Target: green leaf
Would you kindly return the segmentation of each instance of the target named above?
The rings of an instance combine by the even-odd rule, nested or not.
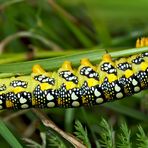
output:
[[[80,121],[77,120],[75,123],[76,132],[74,132],[78,138],[82,140],[87,147],[87,148],[91,148],[91,146],[88,136],[87,130],[85,127],[84,129]]]
[[[117,147],[120,148],[132,148],[131,141],[130,143],[131,132],[132,131],[128,130],[127,124],[123,122],[121,126],[121,133],[119,135],[119,140],[121,140],[117,143]]]
[[[104,118],[102,118],[102,120],[99,125],[100,129],[101,127],[101,132],[99,132],[101,139],[99,139],[99,141],[101,145],[101,147],[106,148],[106,147],[109,148],[114,148],[114,141],[113,143],[114,139],[113,130],[112,128]]]
[[[137,133],[137,135],[138,139],[137,137],[138,143],[137,144],[138,148],[147,148],[148,146],[148,135],[147,137],[142,127],[140,126],[137,128],[139,129],[139,133]]]

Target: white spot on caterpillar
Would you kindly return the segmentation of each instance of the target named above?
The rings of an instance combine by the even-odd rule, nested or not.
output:
[[[68,77],[69,76],[66,72],[64,75],[64,77]]]
[[[0,100],[0,104],[2,104],[2,100]]]
[[[72,100],[77,100],[78,98],[78,96],[73,92],[71,96]]]
[[[116,70],[113,69],[110,69],[109,72],[112,73]]]
[[[97,101],[95,102],[99,104],[103,102],[103,98],[98,98],[95,100]]]
[[[22,104],[24,105],[20,105],[22,106],[20,107],[24,109],[29,107],[29,105],[27,104]]]
[[[43,79],[40,77],[37,79],[40,81]]]
[[[21,97],[19,93],[18,96],[19,99]]]
[[[115,87],[115,91],[118,92],[122,89],[116,84]]]
[[[22,82],[22,85],[25,85],[25,82]]]
[[[140,87],[136,86],[135,88],[134,86],[134,91],[136,92],[140,91]]]
[[[138,83],[134,78],[132,81],[132,83],[135,87]]]
[[[73,107],[77,107],[81,104],[77,101],[74,101],[72,104]]]
[[[117,99],[118,98],[122,98],[123,96],[124,95],[120,92],[116,94]]]
[[[49,92],[47,95],[47,100],[49,100],[49,101],[54,99],[54,98]]]
[[[19,82],[16,84],[20,86],[21,84],[21,82]]]
[[[108,67],[104,67],[105,70],[108,70]]]
[[[99,97],[101,94],[96,88],[94,92],[94,93],[96,97]]]
[[[46,104],[48,105],[47,106],[50,108],[55,106],[55,103],[54,102],[50,102]]]
[[[92,72],[89,76],[89,77],[93,77],[93,76]]]
[[[90,74],[89,73],[88,68],[85,72],[86,75]]]
[[[47,77],[46,79],[43,79],[42,81],[43,83],[48,81]]]
[[[24,98],[22,96],[20,99],[20,103],[22,104],[28,101]]]

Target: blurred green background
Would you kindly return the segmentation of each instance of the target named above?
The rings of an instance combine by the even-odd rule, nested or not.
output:
[[[42,59],[53,58],[78,53],[86,50],[90,51],[96,49],[101,52],[102,49],[116,52],[123,49],[134,48],[135,46],[136,39],[140,37],[147,36],[148,32],[148,0],[113,0],[115,1],[107,0],[57,0],[0,0],[0,72],[2,73],[1,65],[6,64],[10,65],[16,62],[22,64],[21,61],[29,61],[38,59]],[[113,127],[115,135],[121,132],[120,127],[122,123],[126,122],[129,129],[132,131],[130,135],[132,145],[128,147],[138,147],[135,143],[138,130],[137,126],[141,125],[146,133],[148,130],[148,99],[147,90],[138,94],[116,102],[108,103],[104,105],[96,106],[90,108],[66,109],[46,109],[41,111],[44,116],[47,116],[58,126],[65,132],[69,132],[74,135],[75,127],[75,121],[78,120],[87,128],[89,142],[84,143],[89,147],[103,147],[99,141],[101,132],[99,126],[100,121],[104,118],[108,121],[109,125]],[[56,145],[54,137],[59,137],[58,133],[53,131],[41,123],[39,115],[33,110],[27,110],[23,111],[0,111],[1,117],[0,129],[1,133],[0,142],[0,147],[25,147],[29,144],[33,147],[72,147],[72,145],[63,139],[59,142],[62,145]],[[117,147],[118,143],[108,147]],[[42,142],[46,139],[49,144]],[[46,138],[41,134],[42,133],[46,134]],[[22,138],[27,138],[27,142]],[[17,69],[16,65],[14,69]]]

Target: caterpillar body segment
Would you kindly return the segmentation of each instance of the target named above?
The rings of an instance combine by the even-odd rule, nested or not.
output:
[[[123,98],[139,92],[144,89],[148,89],[148,53],[140,53],[142,54],[133,55],[129,57],[124,57],[113,61],[111,57],[108,53],[104,55],[101,62],[97,65],[92,65],[88,59],[82,59],[80,65],[77,69],[73,69],[71,64],[69,61],[65,61],[59,70],[54,72],[47,72],[39,65],[34,65],[32,71],[32,75],[28,76],[13,77],[5,79],[0,79],[0,109],[25,109],[34,107],[37,108],[42,108],[63,107],[67,108],[72,107],[78,107],[84,105],[90,106],[95,105],[114,100],[122,99]],[[137,47],[148,45],[148,39],[145,38],[141,40],[137,40]]]

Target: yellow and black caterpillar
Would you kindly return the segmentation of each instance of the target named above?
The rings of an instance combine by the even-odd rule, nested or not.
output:
[[[117,60],[113,61],[109,54],[105,54],[102,59],[99,65],[94,66],[90,63],[88,59],[82,59],[81,64],[77,70],[72,69],[70,61],[65,61],[61,68],[56,72],[46,72],[38,65],[34,65],[32,74],[29,76],[25,76],[15,77],[4,79],[0,79],[0,109],[8,109],[6,108],[15,109],[25,109],[33,107],[38,108],[66,107],[78,107],[84,105],[90,106],[103,103],[109,101],[123,98],[139,92],[144,89],[148,89],[148,52],[146,52],[125,58],[121,58]],[[144,38],[137,41],[137,47],[148,46],[148,38]]]

